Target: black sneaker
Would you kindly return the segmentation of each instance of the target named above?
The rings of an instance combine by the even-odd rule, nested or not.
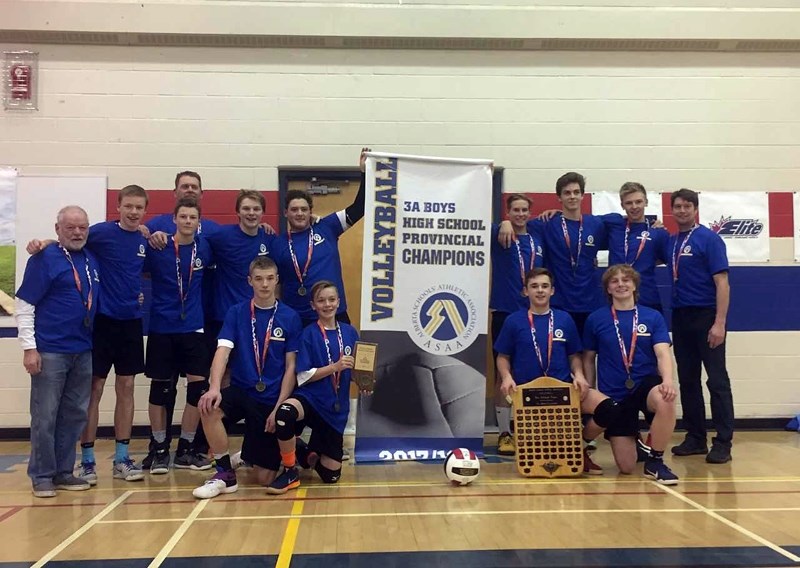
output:
[[[692,438],[687,437],[681,444],[672,447],[671,451],[673,455],[678,456],[701,455],[708,453],[708,448],[706,443]]]
[[[638,463],[646,462],[650,455],[651,447],[642,440],[640,436],[637,436],[636,440],[637,462]]]
[[[304,469],[310,469],[315,465],[318,458],[317,453],[309,449],[309,448],[305,441],[298,437],[296,443],[296,451],[297,463]]]
[[[165,443],[163,444],[159,444],[156,449],[154,455],[150,468],[150,473],[154,475],[168,474],[170,467],[170,455],[169,446]]]
[[[713,443],[711,450],[706,456],[705,461],[712,464],[723,464],[732,460],[731,451],[731,447],[717,443]]]
[[[193,461],[192,449],[189,441],[183,438],[179,438],[178,444],[173,465],[177,469],[190,469]]]
[[[148,453],[142,461],[142,470],[149,470],[155,456],[155,450],[157,445],[153,437],[151,435],[148,449]]]

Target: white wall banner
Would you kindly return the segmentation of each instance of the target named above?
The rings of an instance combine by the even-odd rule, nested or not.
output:
[[[377,382],[373,396],[362,397],[358,409],[355,452],[357,461],[443,459],[450,448],[467,447],[482,455],[484,420],[492,178],[490,160],[459,160],[370,153],[367,160],[364,253],[362,284],[361,339],[378,343]]]
[[[0,327],[14,327],[15,323],[13,318],[14,308],[14,298],[16,287],[16,198],[17,170],[13,168],[0,167]]]
[[[726,245],[729,262],[765,262],[769,260],[769,208],[767,192],[705,192],[700,193],[700,222],[721,236]]]
[[[796,262],[800,262],[800,192],[794,192],[793,197],[793,209],[794,213],[793,222],[793,227],[794,235],[793,233],[794,245],[794,257]]]
[[[591,194],[592,215],[602,215],[610,213],[618,213],[624,216],[626,214],[624,210],[621,206],[620,197],[618,192],[599,192]],[[663,214],[660,193],[648,193],[648,204],[645,209],[645,216],[653,219],[657,218],[663,221]],[[599,251],[597,256],[598,262],[598,266],[608,266],[608,251]]]

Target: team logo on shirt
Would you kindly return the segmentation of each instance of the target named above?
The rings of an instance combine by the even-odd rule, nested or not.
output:
[[[314,245],[315,246],[319,245],[320,244],[325,241],[324,237],[318,233],[314,233],[313,237]]]
[[[267,254],[267,249],[266,245],[262,243],[259,248],[259,256]]]
[[[536,254],[537,256],[541,256],[543,255],[543,251],[541,245],[537,245],[536,250]]]
[[[650,236],[650,232],[645,230],[646,231],[642,231],[639,237],[636,238],[639,240],[645,240],[649,241],[653,239]]]
[[[710,229],[724,238],[741,239],[753,239],[759,237],[763,230],[764,226],[763,222],[759,219],[755,218],[734,218],[722,215],[719,220],[710,222]]]
[[[283,337],[284,333],[281,327],[276,327],[273,331],[272,335],[274,339],[281,340]]]
[[[593,235],[589,235],[587,236],[587,240],[586,242],[587,246],[594,246],[594,237]]]
[[[195,261],[195,269],[202,269],[203,265],[202,260],[201,258],[196,258]]]
[[[637,326],[637,333],[642,334],[647,333],[647,327],[646,325],[642,323]]]
[[[344,349],[344,353],[346,356],[350,356],[352,352],[352,348],[349,346],[345,346]]]
[[[411,307],[411,328],[406,330],[412,340],[423,350],[435,354],[453,354],[463,351],[472,344],[477,336],[477,308],[475,302],[463,289],[451,284],[441,284],[424,289]]]
[[[691,256],[692,254],[692,249],[690,245],[687,245],[682,249],[681,256]]]
[[[97,269],[94,269],[93,271],[94,281],[96,282],[100,282],[99,277]]]
[[[562,329],[555,329],[554,332],[554,340],[559,341],[565,341],[564,337],[564,333]]]
[[[138,251],[137,256],[143,257],[146,256],[145,248],[144,244],[140,244],[138,248]]]

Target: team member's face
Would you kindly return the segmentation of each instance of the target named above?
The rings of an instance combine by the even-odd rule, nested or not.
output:
[[[336,288],[330,287],[320,289],[311,303],[312,307],[321,318],[330,318],[335,317],[337,311],[340,304],[340,300]]]
[[[174,191],[176,200],[179,200],[183,198],[192,198],[199,201],[202,197],[202,190],[200,186],[200,180],[193,176],[185,175],[179,178],[178,183]]]
[[[645,212],[645,208],[647,204],[647,199],[643,193],[638,191],[627,195],[621,199],[621,204],[628,218],[632,222],[641,222],[644,220]]]
[[[539,275],[527,281],[524,292],[531,302],[531,306],[538,308],[548,308],[551,296],[554,294],[554,288],[548,276],[544,275]]]
[[[118,211],[120,215],[120,225],[123,229],[131,231],[137,230],[145,214],[147,205],[145,197],[129,196],[124,196],[118,207]]]
[[[177,227],[178,233],[183,236],[193,236],[196,232],[199,224],[200,216],[197,209],[193,207],[180,207],[177,213],[174,217],[174,221]]]
[[[58,242],[65,248],[70,251],[79,251],[85,246],[89,230],[89,222],[87,217],[81,210],[67,210],[62,216],[61,221],[55,224],[55,228],[58,238]]]
[[[633,297],[636,287],[632,278],[627,274],[620,272],[616,272],[609,280],[607,290],[608,294],[613,298],[617,300],[624,300]]]
[[[238,212],[240,223],[244,228],[254,229],[257,228],[261,221],[264,212],[263,208],[258,200],[246,198],[241,201]]]
[[[528,202],[520,199],[512,202],[508,208],[507,211],[508,218],[514,228],[519,229],[525,228],[530,216],[530,210]]]
[[[694,224],[697,214],[697,210],[694,204],[689,201],[679,197],[680,198],[675,199],[672,208],[673,217],[680,227],[688,227]]]
[[[278,283],[278,276],[276,268],[259,269],[255,268],[248,277],[248,282],[254,291],[254,296],[256,300],[269,300],[274,298],[275,290]]]
[[[304,230],[310,226],[311,214],[311,208],[306,200],[301,198],[297,198],[290,201],[285,211],[285,215],[289,223],[291,229],[297,231]]]
[[[581,193],[580,186],[577,182],[573,182],[562,188],[559,200],[562,204],[565,211],[580,211],[581,202],[584,195]]]

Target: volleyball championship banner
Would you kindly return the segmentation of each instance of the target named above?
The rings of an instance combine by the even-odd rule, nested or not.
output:
[[[490,160],[461,160],[369,153],[366,165],[366,194],[362,280],[361,339],[378,344],[375,392],[360,398],[356,424],[355,460],[359,461],[443,459],[453,447],[466,447],[482,455],[485,407],[485,378],[487,342],[492,178]]]
[[[17,169],[0,166],[0,327],[14,327],[14,301],[16,281],[16,201]]]
[[[765,262],[769,260],[769,213],[768,192],[707,192],[703,191],[700,195],[700,221],[721,236],[726,245],[728,258],[730,262]]]

